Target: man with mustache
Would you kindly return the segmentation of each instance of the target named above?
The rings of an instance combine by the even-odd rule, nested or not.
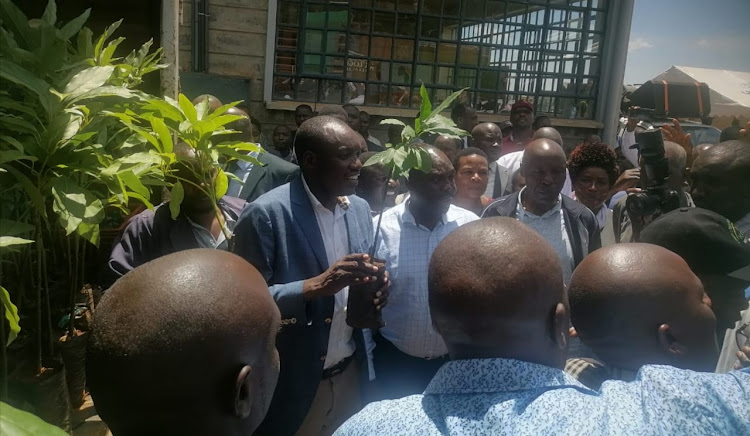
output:
[[[500,199],[489,205],[482,217],[505,216],[512,217],[522,222],[535,230],[545,238],[555,250],[561,263],[564,283],[569,283],[572,272],[588,253],[600,247],[599,229],[595,216],[588,208],[565,195],[560,195],[566,180],[566,156],[561,146],[550,139],[538,139],[531,142],[525,149],[520,171],[526,182],[526,186],[517,194],[513,193]]]
[[[386,267],[392,282],[389,305],[383,312],[384,325],[375,336],[374,364],[377,375],[377,387],[380,398],[397,398],[422,392],[441,365],[447,360],[447,350],[442,339],[433,329],[427,301],[427,274],[430,258],[437,245],[450,233],[461,225],[479,219],[474,213],[451,204],[456,191],[454,167],[443,152],[433,146],[424,146],[433,161],[430,173],[412,170],[407,181],[410,196],[408,200],[383,213],[381,229],[376,256],[386,261]]]
[[[354,195],[362,165],[360,155],[365,149],[365,140],[343,121],[332,117],[320,116],[304,122],[297,132],[295,148],[302,176],[261,196],[246,208],[237,224],[235,251],[257,268],[266,281],[281,313],[282,320],[277,342],[281,363],[280,377],[268,414],[257,432],[264,435],[328,435],[361,407],[360,387],[367,381],[368,370],[363,332],[346,325],[346,309],[349,286],[376,280],[377,269],[366,254],[372,245],[373,231],[371,215],[366,201]],[[388,284],[387,279],[371,303],[379,309],[386,304]]]

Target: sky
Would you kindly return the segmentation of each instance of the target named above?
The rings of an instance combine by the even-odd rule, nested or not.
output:
[[[750,72],[750,0],[635,0],[635,4],[625,74],[625,84],[639,84],[652,78],[674,65]]]

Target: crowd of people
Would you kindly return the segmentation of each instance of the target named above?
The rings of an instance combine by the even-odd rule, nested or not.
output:
[[[509,123],[478,122],[476,109],[456,103],[450,118],[469,135],[459,139],[432,136],[419,145],[433,162],[428,174],[415,169],[404,180],[392,180],[384,165],[362,165],[385,146],[369,133],[370,116],[353,105],[329,106],[316,113],[306,104],[295,109],[296,130],[277,126],[267,152],[257,155],[260,164],[236,163],[229,169],[236,177],[219,203],[220,216],[202,193],[186,189],[179,216],[174,220],[165,204],[134,216],[114,245],[107,267],[111,284],[97,309],[87,352],[87,379],[98,413],[115,434],[402,435],[473,434],[750,434],[750,126],[723,143],[693,148],[676,121],[664,133],[664,161],[670,172],[665,184],[678,197],[676,208],[645,215],[632,212],[627,200],[652,186],[641,155],[625,169],[633,150],[604,145],[595,134],[568,148],[547,117],[535,117],[532,103],[521,99],[512,106]],[[380,321],[378,328],[352,328],[347,308],[360,296]],[[249,115],[235,108],[237,140],[258,140]],[[178,165],[190,165],[191,150],[178,147]],[[628,123],[622,143],[629,144],[633,123]],[[401,135],[390,125],[389,143]]]

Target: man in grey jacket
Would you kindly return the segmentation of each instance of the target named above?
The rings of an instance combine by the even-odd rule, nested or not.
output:
[[[537,139],[527,145],[520,171],[526,181],[526,187],[519,192],[505,196],[490,204],[485,210],[482,217],[504,216],[515,218],[535,230],[547,240],[555,250],[561,263],[564,282],[569,283],[572,272],[585,256],[601,246],[597,221],[593,213],[584,206],[561,193],[566,177],[566,156],[559,144],[547,139]]]

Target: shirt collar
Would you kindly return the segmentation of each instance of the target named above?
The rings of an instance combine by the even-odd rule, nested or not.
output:
[[[304,176],[302,176],[302,180],[304,188],[307,194],[313,209],[331,214],[332,212],[323,205],[311,191],[306,181]],[[334,217],[343,216],[347,212],[350,202],[347,196],[343,196],[341,197],[337,197],[338,202],[333,213]]]
[[[539,364],[504,358],[494,358],[492,359],[478,359],[456,360],[445,363],[439,370],[426,389],[424,395],[435,394],[459,394],[509,392],[543,388],[570,387],[588,389],[558,367],[554,368]]]
[[[416,223],[415,218],[408,207],[411,201],[412,200],[408,199],[402,203],[404,207],[404,211],[402,215],[402,223],[406,223],[411,224],[415,226],[421,226]],[[447,212],[441,216],[439,224],[444,225],[449,222],[448,216],[448,212]],[[450,213],[450,207],[449,210]]]
[[[522,203],[522,195],[527,188],[525,187],[519,191],[518,196],[517,206],[516,210],[518,218],[521,219],[527,215],[531,217],[547,218],[561,211],[562,206],[562,195],[558,193],[558,199],[556,203],[553,208],[548,211],[540,216],[534,214],[525,210]]]

